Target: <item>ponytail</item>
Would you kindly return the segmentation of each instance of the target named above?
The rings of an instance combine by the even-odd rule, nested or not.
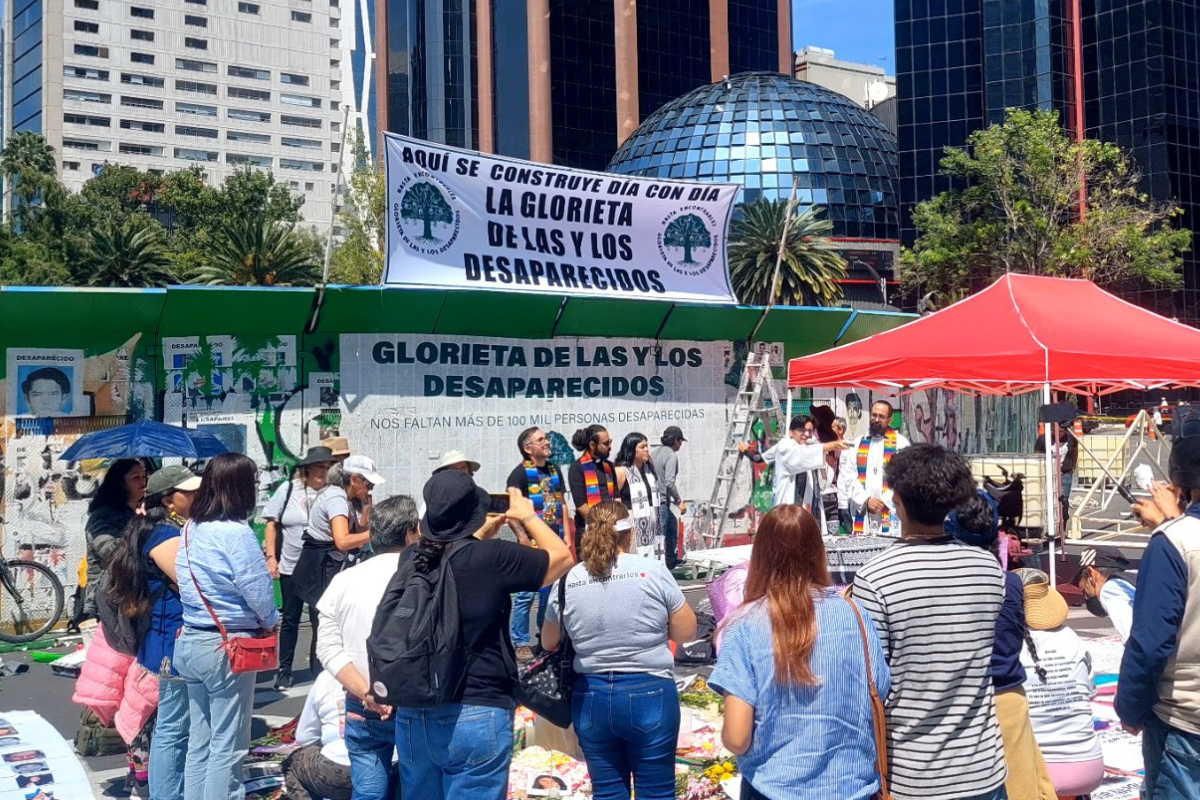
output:
[[[582,453],[587,451],[589,446],[597,440],[600,433],[607,429],[602,425],[594,424],[585,428],[579,429],[573,434],[571,441],[573,448]]]
[[[1030,630],[1026,627],[1025,634],[1025,643],[1034,662],[1035,670],[1040,682],[1045,683],[1047,679],[1047,673],[1045,668],[1041,665],[1036,646]]]

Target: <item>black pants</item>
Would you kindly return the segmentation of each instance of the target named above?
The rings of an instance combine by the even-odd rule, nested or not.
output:
[[[311,745],[296,750],[285,759],[282,766],[288,798],[299,800],[312,800],[312,798],[325,798],[329,800],[350,800],[353,790],[350,767],[338,764],[323,756],[319,746]]]
[[[679,564],[678,551],[679,519],[675,516],[673,507],[668,503],[664,503],[662,515],[665,544],[665,562],[668,569],[673,569]]]
[[[281,625],[279,639],[279,672],[292,672],[294,655],[298,639],[298,629],[305,604],[295,591],[293,576],[280,574],[280,584],[282,599]],[[310,670],[315,678],[321,667],[316,655],[318,616],[317,610],[309,606],[309,618],[312,631],[309,659]]]
[[[743,777],[741,784],[741,790],[739,796],[742,800],[768,800],[766,796],[755,790],[753,786]]]

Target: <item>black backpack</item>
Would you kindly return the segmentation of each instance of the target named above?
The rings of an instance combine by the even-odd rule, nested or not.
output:
[[[476,540],[470,538],[449,543],[436,566],[426,573],[417,573],[414,556],[407,557],[390,581],[376,614],[367,644],[370,688],[375,699],[384,704],[407,708],[433,708],[453,701],[463,686],[470,658],[463,639],[455,577],[449,567],[451,555]]]
[[[128,617],[122,612],[118,603],[110,599],[108,592],[111,582],[111,572],[105,569],[98,578],[95,590],[95,600],[98,618],[103,629],[105,641],[116,652],[130,656],[137,656],[142,641],[151,628],[151,613],[166,590],[167,586],[165,576],[162,577],[163,582],[159,589],[152,594],[146,612],[135,617]]]

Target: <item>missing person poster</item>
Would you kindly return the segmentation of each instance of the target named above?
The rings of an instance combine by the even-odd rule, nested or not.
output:
[[[29,418],[91,416],[90,402],[84,393],[85,359],[83,350],[20,348],[9,348],[7,355],[7,407],[15,412],[15,416]]]
[[[700,302],[736,302],[730,285],[726,255],[727,228],[740,187],[735,184],[689,182],[584,171],[460,150],[386,133],[387,263],[383,283],[416,287],[478,289]]]

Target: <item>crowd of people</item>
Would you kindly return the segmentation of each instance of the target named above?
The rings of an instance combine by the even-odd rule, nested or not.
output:
[[[572,649],[571,717],[597,800],[673,799],[680,713],[671,646],[696,637],[697,618],[670,571],[679,555],[668,534],[682,509],[676,479],[683,432],[670,426],[654,448],[640,432],[616,442],[605,427],[591,425],[572,437],[580,456],[562,474],[541,428],[521,432],[503,504],[473,480],[480,465],[461,452],[448,453],[416,498],[397,494],[375,503],[372,492],[384,482],[371,461],[336,439],[311,449],[265,507],[265,552],[250,526],[256,503],[256,469],[251,459],[232,453],[211,459],[200,477],[179,466],[147,473],[138,462],[113,464],[89,522],[89,556],[111,574],[104,595],[91,599],[149,619],[137,648],[135,668],[158,679],[158,710],[133,737],[148,753],[149,797],[200,800],[241,797],[256,673],[233,670],[229,641],[280,629],[276,687],[292,686],[298,626],[306,604],[315,628],[308,666],[314,679],[284,771],[289,796],[304,798],[507,798],[520,664],[569,642]],[[825,412],[792,420],[789,437],[756,457],[773,464],[781,490],[754,535],[743,595],[720,627],[719,656],[709,684],[724,696],[723,742],[738,758],[742,798],[873,798],[884,792],[903,800],[1049,800],[1082,797],[1098,787],[1104,770],[1090,707],[1096,684],[1086,646],[1067,625],[1067,602],[1039,569],[1002,569],[997,508],[975,485],[965,458],[940,446],[908,443],[892,427],[892,408],[882,402],[871,409],[871,431],[854,443]],[[1155,532],[1135,580],[1118,550],[1095,548],[1076,580],[1095,612],[1109,615],[1127,642],[1115,707],[1127,731],[1143,734],[1147,800],[1196,799],[1200,780],[1200,437],[1175,443],[1168,485],[1160,484],[1134,510]],[[454,605],[455,640],[468,656],[454,685],[434,704],[389,703],[388,689],[373,673],[380,614],[396,580],[447,576],[442,599]],[[827,568],[824,536],[832,517],[856,531],[893,535],[897,541],[858,571],[851,587],[839,592]],[[274,578],[281,580],[282,609],[275,607]],[[517,540],[497,536],[507,524]]]

